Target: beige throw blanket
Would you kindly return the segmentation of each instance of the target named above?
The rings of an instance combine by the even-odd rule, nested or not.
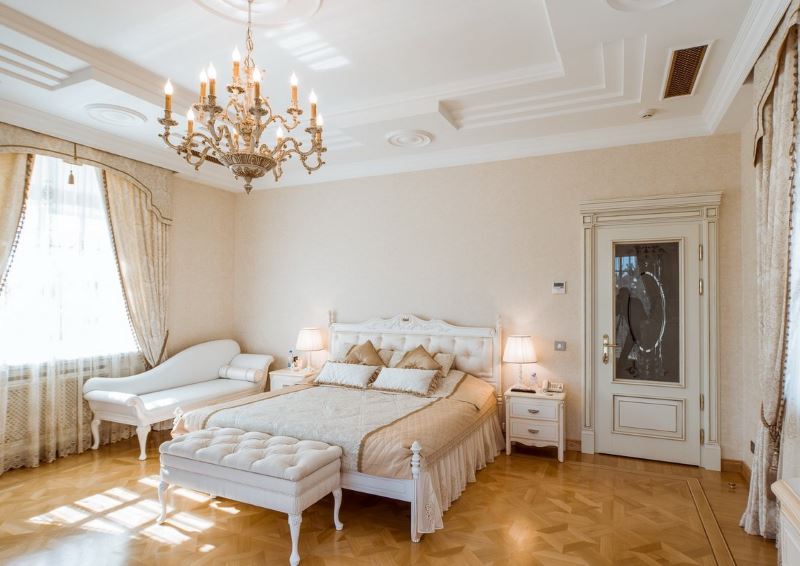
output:
[[[428,462],[432,462],[478,427],[485,419],[496,412],[494,389],[485,382],[457,371],[451,371],[432,397],[422,397],[406,394],[328,386],[300,385],[195,410],[176,418],[173,436],[210,427],[231,427],[330,443],[343,448],[343,469],[390,478],[410,478],[410,447],[415,439],[422,444],[422,456]]]

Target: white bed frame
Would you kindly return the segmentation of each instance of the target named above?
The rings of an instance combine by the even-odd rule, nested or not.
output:
[[[339,343],[362,343],[370,339],[377,348],[388,348],[410,350],[421,343],[433,353],[451,353],[456,355],[454,367],[481,379],[494,386],[498,402],[498,407],[502,406],[501,381],[501,322],[498,316],[495,328],[454,326],[441,320],[425,320],[409,314],[401,314],[387,319],[375,318],[359,323],[339,323],[335,321],[335,311],[329,311],[329,350],[336,353]],[[412,542],[420,542],[421,536],[418,527],[418,509],[426,509],[422,487],[427,473],[422,452],[425,439],[417,439],[411,446],[411,479],[393,479],[356,472],[343,472],[342,477],[342,488],[408,502],[412,505],[410,530]]]

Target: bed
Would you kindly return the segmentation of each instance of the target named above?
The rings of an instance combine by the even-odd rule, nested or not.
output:
[[[361,344],[370,340],[376,348],[406,351],[421,345],[432,353],[448,353],[456,356],[453,368],[430,397],[329,386],[298,385],[196,410],[180,415],[176,420],[173,434],[178,435],[208,427],[229,427],[327,442],[342,447],[342,487],[348,489],[409,502],[411,506],[411,539],[417,543],[422,535],[443,527],[443,514],[475,477],[475,472],[494,460],[504,443],[498,415],[500,388],[500,326],[489,328],[453,326],[440,320],[424,320],[411,315],[400,315],[386,319],[377,318],[360,323],[339,323],[330,315],[329,350],[336,353],[344,344]]]

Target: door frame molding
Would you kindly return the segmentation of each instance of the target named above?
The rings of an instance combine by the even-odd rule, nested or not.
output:
[[[701,321],[700,335],[702,339],[700,389],[705,401],[705,407],[700,416],[700,425],[706,436],[701,445],[700,467],[720,471],[721,463],[719,412],[718,361],[718,227],[721,192],[707,192],[628,198],[619,198],[582,202],[579,207],[582,224],[583,281],[582,290],[582,326],[584,341],[582,352],[582,379],[581,452],[594,454],[595,438],[595,356],[600,355],[599,338],[595,334],[596,231],[598,227],[661,224],[670,222],[695,224],[700,226],[703,257],[700,263],[700,276],[703,280],[704,289],[700,299]]]

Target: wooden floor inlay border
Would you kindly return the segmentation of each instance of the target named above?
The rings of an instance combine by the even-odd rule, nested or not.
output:
[[[696,479],[692,478],[687,480],[691,495],[694,500],[697,509],[715,558],[719,566],[735,566],[735,561],[717,520],[700,482]]]

